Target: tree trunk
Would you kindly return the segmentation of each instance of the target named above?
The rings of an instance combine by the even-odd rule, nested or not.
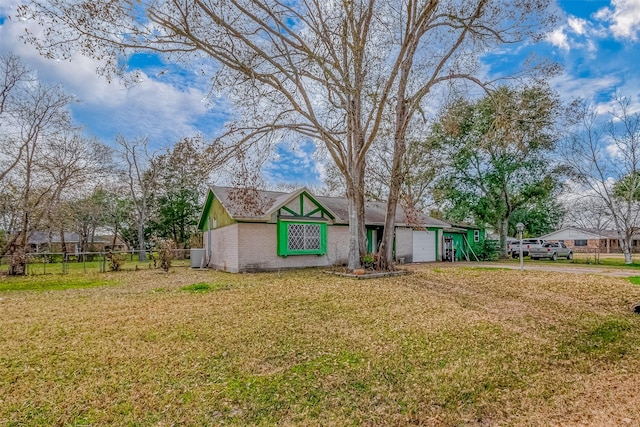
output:
[[[632,242],[632,238],[630,237],[624,236],[626,237],[620,239],[620,243],[622,248],[625,260],[625,264],[632,264],[633,261],[632,256],[631,248]]]
[[[61,227],[60,232],[61,251],[63,254],[67,252],[66,249],[66,244],[64,232],[64,228],[63,230]],[[64,255],[63,256],[64,258]]]
[[[498,225],[500,244],[500,258],[508,258],[507,235],[508,237],[508,225],[509,223],[508,218],[500,220]]]
[[[364,211],[364,176],[362,167],[356,167],[352,179],[347,179],[347,193],[350,237],[349,242],[348,268],[350,271],[360,268],[362,264],[362,258],[366,253],[366,231]]]
[[[143,198],[141,201],[141,205],[139,209],[138,237],[139,245],[139,261],[144,262],[146,261],[146,248],[144,232],[144,228],[146,220],[147,207],[146,200],[146,194],[143,194]]]
[[[112,249],[115,248],[117,240],[117,236],[119,232],[118,222],[117,224],[117,221],[114,227],[114,232],[112,240]]]
[[[378,269],[385,271],[394,269],[393,246],[395,235],[395,219],[398,201],[404,178],[402,167],[406,150],[405,132],[402,130],[398,130],[394,138],[394,154],[392,163],[391,178],[389,189],[383,234],[380,249],[380,255],[377,265]]]
[[[138,230],[139,252],[139,261],[143,262],[146,261],[145,241],[144,232],[144,226],[142,221],[138,225]]]
[[[24,275],[26,272],[26,254],[27,240],[29,225],[29,214],[25,208],[22,229],[19,235],[18,243],[14,246],[14,250],[12,252],[11,263],[9,271],[9,275]]]

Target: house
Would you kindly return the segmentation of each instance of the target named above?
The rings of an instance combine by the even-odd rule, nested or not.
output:
[[[35,253],[42,253],[46,252],[53,253],[62,252],[61,243],[61,237],[59,232],[34,231],[28,238],[28,243],[30,252]],[[121,239],[117,238],[115,246],[113,243],[113,236],[95,236],[92,242],[87,243],[90,251],[107,251],[111,250],[118,251],[127,251],[127,245]],[[80,234],[73,232],[65,232],[64,235],[65,246],[68,252],[76,254],[80,252]]]
[[[451,223],[450,226],[443,229],[444,243],[442,257],[443,261],[467,261],[478,260],[477,252],[479,248],[483,243],[486,237],[485,230],[474,225],[463,223]]]
[[[203,265],[231,272],[246,272],[309,267],[317,267],[346,264],[349,252],[348,202],[343,198],[315,196],[305,187],[289,193],[225,187],[211,187],[208,193],[198,228],[203,232],[204,250]],[[400,262],[422,262],[438,260],[443,238],[442,230],[448,224],[422,214],[410,215],[414,220],[409,220],[403,209],[399,208],[396,215],[395,246],[395,258]],[[386,204],[382,202],[366,202],[365,219],[369,252],[378,252],[384,226]]]
[[[566,246],[571,248],[576,252],[593,252],[612,253],[621,252],[621,249],[617,232],[613,230],[606,230],[590,229],[574,227],[567,227],[539,237],[542,239],[550,241],[559,241],[565,243]],[[636,251],[640,245],[640,235],[633,239],[632,249]]]

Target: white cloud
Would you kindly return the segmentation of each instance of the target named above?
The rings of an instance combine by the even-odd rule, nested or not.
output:
[[[21,57],[22,61],[38,72],[39,79],[44,82],[63,85],[66,91],[74,95],[83,102],[73,107],[75,119],[90,132],[99,137],[108,138],[120,133],[127,137],[148,136],[151,141],[160,146],[175,142],[182,137],[196,134],[199,130],[198,121],[207,116],[210,122],[214,121],[211,117],[216,108],[224,110],[224,100],[208,100],[206,87],[196,87],[181,88],[172,83],[178,80],[168,73],[155,80],[143,74],[143,80],[140,84],[129,87],[118,81],[109,82],[96,73],[98,61],[79,55],[74,55],[70,61],[60,61],[50,60],[40,56],[34,47],[23,43],[19,37],[24,33],[26,25],[32,27],[36,24],[8,19],[0,27],[0,53],[12,52]],[[2,6],[0,14],[11,15],[13,7]],[[208,122],[206,127],[210,130],[216,126]]]
[[[614,37],[621,39],[629,39],[634,41],[638,39],[638,32],[640,29],[640,0],[612,0],[610,8],[602,8],[593,15],[595,19],[611,23],[610,29]]]
[[[618,77],[610,75],[604,77],[584,78],[578,78],[568,74],[564,74],[550,80],[550,84],[560,93],[565,101],[569,101],[573,99],[580,98],[593,101],[596,97],[604,92],[608,92],[613,88],[621,84]]]
[[[619,159],[621,156],[621,152],[619,147],[614,143],[609,142],[605,147],[605,150],[608,156],[612,159]]]
[[[586,20],[579,18],[571,16],[568,19],[568,24],[571,29],[578,35],[582,35],[586,34],[587,26],[588,24]]]
[[[593,44],[590,38],[596,33],[592,25],[586,20],[575,16],[569,15],[566,23],[560,26],[547,35],[547,41],[553,45],[566,51],[577,48],[582,48],[586,47],[591,51]]]
[[[555,46],[568,51],[570,49],[567,36],[564,31],[566,27],[559,27],[549,34],[546,39],[554,46]]]

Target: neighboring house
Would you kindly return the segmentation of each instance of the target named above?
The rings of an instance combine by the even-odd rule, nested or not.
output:
[[[557,241],[565,243],[567,247],[571,248],[576,252],[595,252],[612,253],[621,252],[621,249],[617,232],[613,230],[609,230],[587,229],[575,227],[567,227],[539,237],[542,239],[550,241]],[[632,248],[635,252],[640,246],[640,235],[633,240]]]
[[[288,268],[316,267],[347,264],[349,249],[348,204],[346,199],[316,196],[304,188],[288,193],[224,187],[212,187],[208,193],[198,229],[204,232],[204,266],[231,272],[244,272],[274,270]],[[443,239],[442,230],[448,224],[422,214],[411,215],[414,220],[410,221],[399,206],[396,217],[395,259],[401,262],[422,262],[438,260]],[[369,251],[373,253],[378,251],[383,232],[386,204],[382,202],[366,202],[365,219]]]
[[[441,258],[445,261],[477,261],[478,259],[476,252],[480,246],[484,243],[485,237],[485,230],[474,225],[463,223],[453,223],[448,227],[444,227],[444,244]]]
[[[35,253],[41,253],[45,252],[54,253],[62,252],[61,243],[60,232],[47,232],[37,231],[32,233],[28,240],[30,248],[30,252]],[[88,243],[89,248],[86,250],[95,251],[127,251],[127,245],[117,237],[115,246],[113,243],[113,236],[96,236],[93,241]],[[78,254],[80,250],[80,237],[78,233],[72,232],[64,232],[65,245],[68,253]]]

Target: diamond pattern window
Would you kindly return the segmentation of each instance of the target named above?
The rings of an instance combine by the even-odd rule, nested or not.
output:
[[[294,255],[315,254],[322,255],[326,253],[326,239],[327,227],[325,223],[313,223],[291,222],[281,221],[278,225],[278,255],[283,256]]]

